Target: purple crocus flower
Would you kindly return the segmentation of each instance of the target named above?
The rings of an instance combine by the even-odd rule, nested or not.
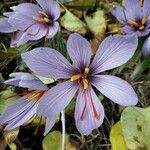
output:
[[[58,32],[59,28],[59,24],[57,21],[60,15],[60,8],[56,1],[52,0],[37,0],[40,6],[30,3],[22,3],[15,7],[14,12],[3,13],[5,14],[3,15],[7,17],[0,20],[0,32],[7,33],[18,31],[17,32],[13,38],[13,45],[17,45],[23,44],[30,40],[36,40],[40,39],[45,36],[46,40],[47,38],[51,38]]]
[[[145,41],[145,42],[142,49],[142,55],[143,57],[150,56],[150,35]]]
[[[130,36],[128,37],[116,35],[107,37],[102,43],[99,48],[92,62],[91,61],[91,47],[89,42],[84,38],[75,32],[74,34],[71,34],[67,42],[67,47],[68,53],[72,61],[72,65],[57,51],[53,49],[44,47],[38,48],[22,54],[22,58],[26,63],[29,68],[34,72],[39,75],[51,78],[60,79],[64,79],[64,82],[58,84],[50,89],[46,94],[39,106],[38,113],[45,116],[54,116],[59,113],[68,105],[75,94],[78,90],[78,92],[75,109],[75,118],[76,126],[80,133],[87,135],[91,133],[93,129],[98,128],[102,124],[104,117],[104,109],[94,90],[93,86],[94,87],[107,97],[116,103],[122,105],[126,106],[133,105],[137,104],[138,100],[137,96],[132,87],[125,81],[117,77],[109,75],[99,75],[103,72],[119,66],[123,64],[129,60],[133,55],[136,49],[137,45],[137,38],[134,36]]]
[[[124,7],[117,7],[115,8],[111,11],[112,13],[118,20],[123,26],[122,30],[126,33],[131,34],[135,34],[139,36],[144,36],[149,34],[150,32],[150,1],[148,0],[124,0]]]
[[[0,117],[0,125],[6,125],[5,130],[11,130],[22,125],[26,122],[30,120],[37,112],[38,106],[43,97],[48,89],[48,87],[41,82],[41,81],[31,74],[27,73],[20,72],[16,73],[13,73],[9,76],[14,78],[5,81],[6,84],[11,85],[27,88],[29,89],[29,92],[24,95],[24,96],[20,98],[11,105],[6,110]],[[48,132],[54,124],[55,122],[55,117],[50,117],[52,118],[47,118],[45,130],[45,134],[48,133]]]

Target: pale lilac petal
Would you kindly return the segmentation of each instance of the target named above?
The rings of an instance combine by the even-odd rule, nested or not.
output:
[[[3,33],[9,33],[17,31],[17,29],[16,28],[11,26],[8,22],[8,19],[7,18],[4,18],[0,19],[0,32]]]
[[[16,101],[6,109],[6,110],[0,117],[0,124],[2,125],[7,123],[15,118],[23,112],[33,103],[35,103],[34,101],[30,101],[26,100],[29,95],[30,97],[30,94],[27,95],[22,97]]]
[[[47,117],[46,122],[44,134],[45,137],[54,125],[56,121],[56,116],[50,116],[52,117]]]
[[[11,42],[11,44],[10,44],[12,48],[15,47],[17,47],[24,44],[28,42],[29,39],[27,37],[27,33],[25,32],[19,31],[15,33],[12,35]]]
[[[27,39],[32,40],[36,40],[40,39],[45,36],[46,36],[46,35],[48,31],[48,26],[44,24],[38,23],[32,25],[26,30],[27,38]]]
[[[36,17],[40,16],[40,13],[39,12],[43,10],[37,5],[30,3],[21,3],[23,4],[19,4],[16,9],[15,12],[17,12],[22,15],[25,16],[26,16],[31,19],[33,18],[31,17]]]
[[[130,19],[136,21],[141,19],[141,15],[142,13],[140,4],[139,0],[124,0],[125,12],[127,19],[128,21]]]
[[[38,105],[35,103],[31,103],[31,104],[25,111],[20,114],[15,118],[13,120],[9,121],[4,130],[11,130],[18,127],[22,125],[31,119],[36,113]]]
[[[73,0],[61,0],[61,3],[65,3],[70,2]]]
[[[117,20],[123,24],[125,24],[127,21],[125,16],[124,9],[121,7],[117,7],[113,9],[112,8],[111,12],[113,15],[114,16],[118,19]]]
[[[35,49],[28,52],[22,54],[22,58],[26,63],[29,68],[38,75],[40,75],[46,77],[58,79],[59,78],[63,79],[64,78],[69,78],[74,74],[74,70],[75,70],[71,65],[64,57],[63,55],[62,55],[57,51],[53,49],[44,47],[42,49],[42,47],[40,48],[35,48]]]
[[[89,42],[84,38],[80,35],[76,33],[74,33],[70,35],[68,40],[67,43],[67,47],[68,53],[70,57],[73,62],[73,65],[78,68],[81,69],[83,69],[83,67],[88,67],[90,63],[91,55],[91,46]]]
[[[8,20],[8,22],[9,22],[11,26],[15,27],[19,30],[23,30],[24,31],[25,30],[35,23],[36,22],[29,17],[20,13],[15,13],[15,14],[10,16]]]
[[[94,76],[91,82],[100,92],[111,100],[118,104],[125,106],[136,105],[138,101],[138,98],[135,92],[129,83],[124,80],[121,79],[117,77],[108,75],[96,75],[98,76]]]
[[[37,0],[37,1],[39,4],[43,9],[46,13],[49,13],[47,14],[51,16],[53,20],[57,20],[59,18],[60,14],[60,8],[57,2],[53,0]]]
[[[49,27],[48,38],[51,38],[55,36],[60,29],[59,24],[58,22],[54,22],[53,25],[52,25]]]
[[[38,110],[38,114],[41,115],[48,116],[46,117],[54,116],[61,112],[69,103],[74,96],[78,88],[78,83],[70,81],[68,81],[61,83],[56,85],[56,86],[52,88],[46,93],[42,99],[41,103],[39,105]]]
[[[127,62],[133,55],[137,47],[138,42],[136,36],[124,36],[116,35],[114,36],[110,36],[105,39],[99,47],[95,57],[94,58],[92,63],[91,64],[90,68],[92,69],[93,73],[94,74],[95,74],[111,69],[119,66]]]
[[[78,130],[81,134],[87,135],[91,134],[92,130],[99,127],[103,122],[104,116],[104,109],[100,101],[96,95],[92,87],[90,87],[90,91],[86,90],[84,92],[82,88],[80,88],[77,99],[76,103],[75,112],[75,120],[76,126]],[[97,112],[99,116],[99,118],[95,118],[94,115],[94,113],[90,97],[90,92],[92,97],[93,103]],[[83,111],[85,104],[85,100],[86,102],[86,108],[83,116],[83,120],[81,120],[82,111]]]
[[[145,42],[142,49],[142,56],[145,57],[150,55],[150,35],[145,41]]]
[[[122,31],[125,33],[132,34],[137,34],[136,31],[137,30],[133,27],[128,25],[124,25],[126,26],[122,27]]]
[[[31,89],[36,90],[48,90],[48,87],[41,82],[43,81],[41,81],[31,74],[27,73],[19,72],[15,73],[10,74],[10,77],[13,77],[13,79],[6,80],[4,83],[9,85],[13,85],[22,87]]]
[[[148,0],[144,0],[143,7],[142,11],[143,9],[143,15],[148,16],[150,15],[150,1]]]

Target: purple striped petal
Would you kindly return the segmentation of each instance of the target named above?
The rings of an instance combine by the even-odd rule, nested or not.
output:
[[[113,68],[117,67],[127,62],[133,55],[137,47],[138,42],[136,36],[124,36],[116,35],[114,36],[110,36],[105,39],[99,47],[97,52],[90,67],[92,69],[93,73],[93,74],[97,74],[104,71],[109,70]]]
[[[91,82],[100,92],[111,100],[118,104],[125,106],[136,105],[138,101],[138,98],[135,92],[129,83],[124,80],[121,79],[117,77],[108,75],[96,75],[98,76],[94,76]]]
[[[140,2],[139,0],[124,0],[125,12],[127,19],[128,20],[132,20],[136,21],[141,19],[142,13],[141,9]]]
[[[60,8],[57,2],[53,0],[37,0],[37,1],[42,8],[46,13],[49,13],[47,14],[53,18],[53,20],[57,20],[59,18],[60,14]]]
[[[17,31],[17,29],[16,28],[11,26],[8,22],[8,18],[3,18],[1,19],[0,20],[0,32],[3,33],[9,33]]]
[[[48,38],[51,38],[55,36],[60,29],[59,24],[58,22],[54,22],[53,25],[52,25],[49,27]]]
[[[142,11],[143,9],[143,15],[148,16],[150,15],[150,1],[148,0],[144,0],[143,7]]]
[[[24,31],[25,30],[35,23],[36,22],[29,17],[25,15],[23,15],[20,13],[15,13],[15,14],[10,16],[8,20],[8,22],[9,22],[11,26],[15,27],[19,30],[23,30]]]
[[[67,43],[67,49],[70,57],[73,62],[73,65],[78,68],[81,69],[83,69],[83,67],[88,67],[90,63],[91,55],[91,46],[89,42],[84,38],[80,35],[76,33],[74,33],[70,35],[68,40]]]
[[[145,42],[142,49],[142,56],[145,57],[150,55],[150,35],[145,41]]]
[[[78,88],[78,83],[70,81],[66,81],[66,82],[61,83],[52,88],[44,95],[42,100],[40,104],[39,103],[38,112],[39,115],[43,115],[47,117],[54,116],[61,112],[69,103],[74,96]]]
[[[134,27],[128,25],[124,25],[126,26],[122,27],[122,31],[125,33],[132,34],[137,34],[137,33]]]
[[[114,16],[118,19],[117,20],[123,24],[125,24],[127,21],[125,16],[124,9],[121,7],[117,7],[113,9],[112,8],[111,12],[113,15]]]
[[[87,90],[83,91],[84,90],[80,88],[77,99],[75,110],[75,118],[76,126],[78,130],[81,134],[87,135],[91,134],[92,130],[99,127],[103,122],[104,116],[104,109],[100,101],[96,95],[92,87],[90,87],[90,91]],[[93,108],[91,101],[91,99],[92,99],[94,107],[95,107],[97,114],[98,112],[99,118],[94,117],[94,113]],[[81,115],[83,115],[83,117],[81,120]],[[84,114],[83,112],[84,110]]]
[[[46,122],[44,134],[45,137],[54,125],[56,121],[56,116],[50,116],[52,117],[47,117]]]
[[[10,85],[21,86],[19,87],[29,88],[35,90],[48,90],[48,87],[42,82],[34,76],[32,74],[20,72],[16,72],[18,73],[14,73],[10,74],[10,77],[15,77],[12,79],[7,80],[3,83]]]
[[[10,43],[11,47],[17,47],[26,43],[26,41],[27,43],[29,39],[27,37],[27,33],[25,32],[19,31],[15,33],[14,33],[11,39],[11,45]]]
[[[58,79],[61,78],[61,79],[65,78],[69,78],[73,75],[75,70],[67,60],[57,51],[53,49],[44,47],[42,49],[42,47],[40,48],[36,48],[33,50],[29,52],[24,53],[22,54],[22,58],[26,63],[29,68],[38,75],[44,76],[45,77]]]

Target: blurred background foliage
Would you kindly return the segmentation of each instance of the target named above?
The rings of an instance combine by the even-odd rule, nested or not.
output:
[[[116,75],[130,82],[138,95],[139,99],[138,107],[131,107],[127,108],[119,106],[110,101],[106,98],[99,94],[99,98],[102,102],[105,108],[105,120],[102,126],[94,131],[90,136],[83,136],[78,133],[75,127],[74,116],[74,109],[75,101],[74,99],[66,109],[66,150],[74,150],[78,149],[85,150],[111,150],[113,147],[113,150],[150,150],[150,132],[149,128],[150,124],[149,118],[150,114],[150,108],[148,107],[150,104],[150,72],[149,68],[150,64],[150,58],[141,58],[141,51],[145,38],[140,38],[138,47],[136,52],[132,59],[122,66],[105,73],[107,74]],[[61,27],[61,32],[57,34],[54,38],[46,41],[43,39],[35,42],[31,42],[16,48],[11,48],[9,47],[11,35],[0,34],[0,108],[0,114],[18,97],[18,93],[22,93],[25,89],[4,86],[3,81],[9,78],[9,73],[20,71],[30,71],[21,60],[20,55],[23,52],[39,46],[46,46],[55,48],[61,52],[64,56],[68,58],[66,51],[66,40],[71,32],[78,32],[87,38],[90,42],[92,46],[92,52],[95,53],[99,45],[105,37],[111,34],[121,34],[120,25],[110,13],[110,9],[115,6],[122,4],[122,0],[76,0],[64,4],[61,8],[61,16],[59,20]],[[41,118],[37,116],[25,125],[10,132],[3,132],[3,128],[0,126],[0,150],[43,150],[59,150],[61,146],[61,122],[58,116],[57,122],[50,133],[45,138],[43,135],[45,120],[45,118],[42,118],[42,123],[39,124]],[[0,18],[3,17],[3,12],[10,10],[10,7],[23,2],[29,2],[36,3],[36,0],[0,0]],[[41,80],[47,83],[55,82],[52,80],[41,78]]]

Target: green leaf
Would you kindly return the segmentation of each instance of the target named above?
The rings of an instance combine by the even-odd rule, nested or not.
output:
[[[17,96],[15,92],[13,90],[9,89],[8,89],[6,90],[5,90],[1,92],[0,93],[0,114],[2,114],[8,106],[14,102],[15,100],[19,98],[19,96]]]
[[[145,58],[142,63],[136,66],[131,76],[131,79],[135,78],[136,76],[141,74],[144,70],[150,67],[150,56],[149,56]]]
[[[66,9],[65,8],[66,12],[61,18],[60,21],[62,26],[66,29],[72,32],[77,32],[81,34],[85,34],[87,31],[87,29],[85,23],[83,22],[77,17],[69,11]]]
[[[110,139],[112,146],[113,150],[120,150],[121,147],[121,150],[127,150],[127,149],[124,138],[122,133],[122,129],[120,121],[116,123],[111,129],[110,135]]]
[[[61,150],[62,142],[62,137],[61,132],[57,131],[52,131],[54,132],[49,133],[44,139],[42,143],[43,149],[44,150]],[[66,146],[65,150],[77,150],[76,148],[72,146],[69,140],[69,135],[66,134]]]
[[[146,108],[131,107],[127,107],[123,112],[121,116],[121,121],[122,129],[125,141],[128,149],[133,150],[150,150],[150,107]]]

